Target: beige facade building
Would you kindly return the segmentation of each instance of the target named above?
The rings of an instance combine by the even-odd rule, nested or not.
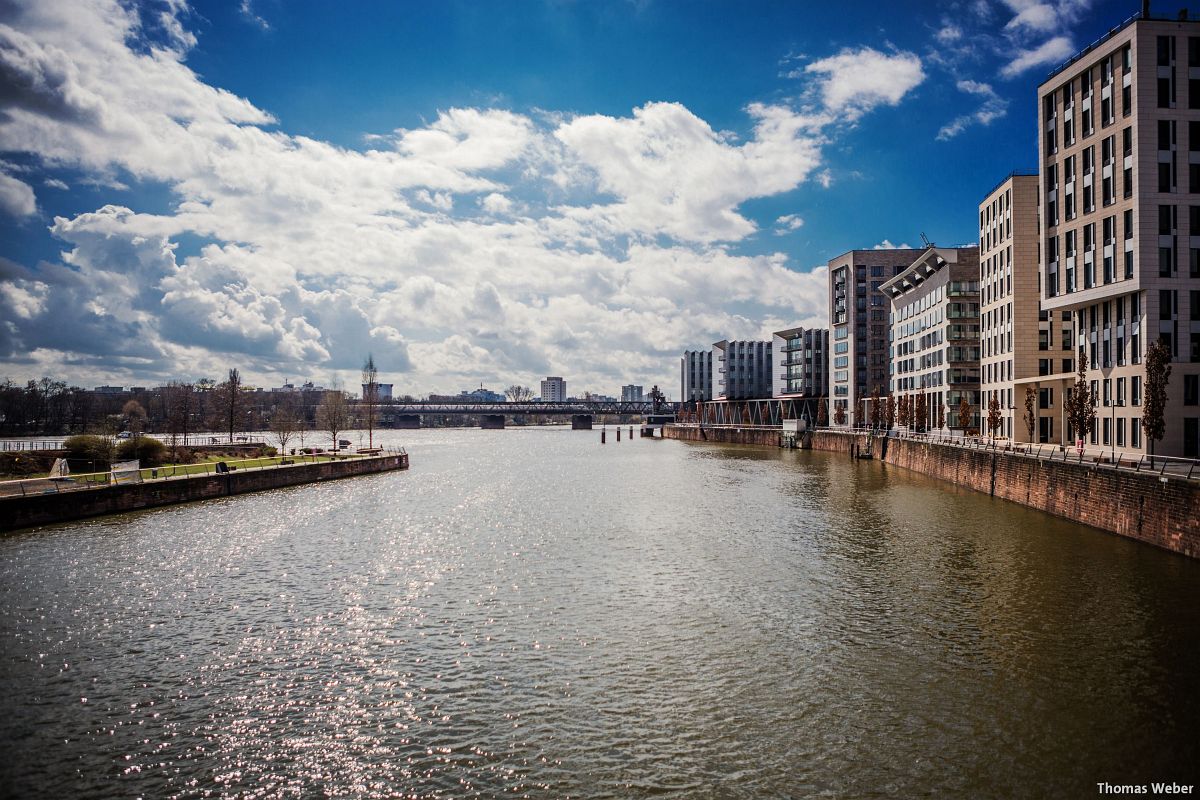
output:
[[[904,271],[923,251],[912,249],[870,249],[850,251],[828,262],[830,315],[829,367],[828,374],[830,405],[827,416],[833,425],[838,407],[843,409],[847,426],[866,425],[870,420],[864,416],[864,399],[869,398],[877,387],[886,396],[889,381],[888,300],[880,291],[883,283]]]
[[[1200,410],[1196,391],[1200,373],[1200,24],[1194,21],[1138,18],[1120,27],[1063,66],[1040,85],[1038,92],[1039,128],[1040,212],[1043,225],[1041,301],[1053,329],[1065,312],[1074,319],[1073,357],[1081,346],[1089,359],[1088,380],[1100,399],[1095,429],[1087,445],[1127,453],[1143,452],[1148,448],[1141,426],[1145,387],[1145,352],[1161,336],[1173,355],[1164,435],[1156,454],[1200,456]]]
[[[926,430],[938,429],[939,407],[943,409],[945,427],[979,429],[980,359],[979,251],[976,247],[962,248],[931,247],[921,253],[911,265],[881,285],[881,291],[890,301],[890,391],[897,396],[905,396],[913,403],[923,391],[926,403],[926,418],[917,425]],[[959,420],[959,403],[964,395],[972,408],[969,420]]]
[[[1056,338],[1049,322],[1042,324],[1038,278],[1038,176],[1014,173],[1005,178],[979,205],[979,250],[981,394],[982,415],[986,419],[991,398],[997,398],[1002,416],[996,435],[1025,442],[1030,438],[1024,421],[1025,411],[1024,387],[1016,382],[1029,378],[1054,374],[1065,366],[1051,349]],[[1052,393],[1039,396],[1049,406],[1040,412],[1035,401],[1035,416],[1045,415],[1048,422],[1035,421],[1034,439],[1054,432]],[[1068,361],[1072,339],[1068,334],[1066,341]]]

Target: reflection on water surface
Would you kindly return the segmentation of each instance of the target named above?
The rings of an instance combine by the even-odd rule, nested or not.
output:
[[[1200,752],[1200,564],[894,468],[825,454],[637,440],[599,446],[597,432],[507,429],[387,432],[412,452],[412,470],[23,532],[0,539],[1,786],[26,796],[388,796],[701,797],[1093,796],[1096,782],[1195,781]]]

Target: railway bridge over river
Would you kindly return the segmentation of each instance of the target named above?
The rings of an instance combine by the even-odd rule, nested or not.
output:
[[[379,422],[382,426],[409,429],[420,428],[422,416],[466,415],[479,417],[482,429],[504,429],[506,419],[514,417],[542,416],[571,417],[572,429],[591,429],[595,417],[600,415],[641,416],[645,422],[659,422],[673,419],[678,404],[659,401],[613,401],[571,400],[555,402],[530,401],[524,402],[394,402],[378,406]]]

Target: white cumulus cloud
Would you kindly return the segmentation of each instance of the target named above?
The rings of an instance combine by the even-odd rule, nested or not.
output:
[[[399,392],[454,391],[483,381],[497,387],[561,373],[579,388],[613,394],[622,383],[673,385],[678,352],[728,336],[756,336],[767,319],[814,323],[825,315],[825,271],[800,269],[781,253],[739,256],[728,247],[757,231],[741,207],[750,200],[784,194],[810,181],[828,187],[832,176],[823,162],[832,110],[853,119],[880,105],[895,104],[924,79],[919,59],[910,54],[857,49],[808,65],[825,110],[816,112],[779,103],[747,105],[741,132],[719,131],[680,103],[649,102],[621,114],[522,113],[500,109],[444,107],[419,127],[400,121],[355,149],[288,132],[288,124],[251,100],[207,83],[185,63],[195,40],[183,2],[145,6],[110,0],[8,0],[0,28],[0,84],[7,93],[0,119],[0,152],[20,154],[33,172],[0,171],[0,208],[22,217],[37,212],[30,180],[61,188],[50,171],[103,193],[120,184],[164,186],[174,199],[168,210],[149,211],[128,198],[55,221],[51,227],[63,257],[25,268],[0,260],[0,359],[73,380],[128,382],[214,375],[235,365],[260,382],[303,376],[352,384],[368,351]],[[774,227],[795,230],[803,223],[799,213],[782,216]]]
[[[857,49],[846,48],[835,55],[813,62],[804,68],[803,73],[817,78],[820,97],[824,107],[829,112],[842,115],[852,122],[879,105],[895,106],[911,91],[921,84],[926,78],[920,57],[910,52],[885,53],[865,45]]]

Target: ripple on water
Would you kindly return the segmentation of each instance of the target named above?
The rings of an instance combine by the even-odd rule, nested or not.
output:
[[[617,797],[778,796],[883,797],[926,795],[1008,797],[1039,787],[1046,796],[1091,792],[1096,779],[1184,780],[1198,759],[1199,569],[1195,563],[897,470],[823,454],[636,440],[600,447],[594,431],[405,431],[412,470],[48,528],[0,539],[1,732],[8,748],[0,779],[17,796],[253,796],[458,797],[499,795]]]

